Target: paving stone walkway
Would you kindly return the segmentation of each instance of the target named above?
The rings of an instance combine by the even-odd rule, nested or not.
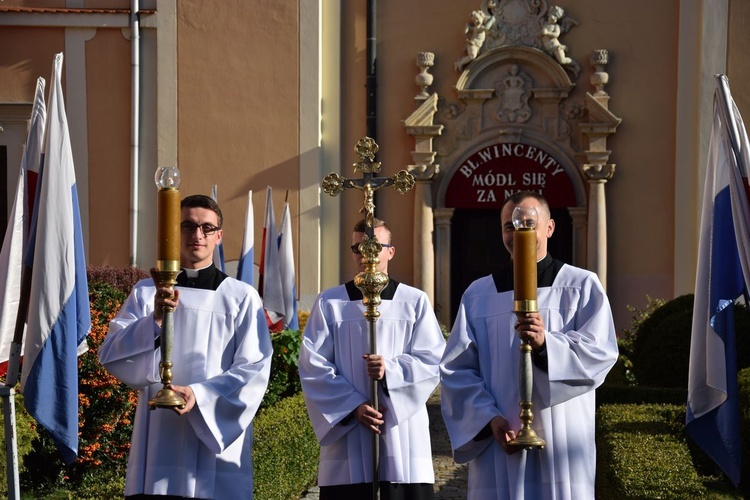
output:
[[[458,465],[453,461],[450,443],[440,410],[440,387],[438,387],[428,401],[427,406],[430,423],[430,431],[432,444],[433,462],[435,474],[435,500],[465,500],[467,495],[467,464]],[[319,500],[318,487],[313,487],[302,496],[301,500]]]

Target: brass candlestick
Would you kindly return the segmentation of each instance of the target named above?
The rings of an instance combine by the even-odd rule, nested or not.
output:
[[[515,228],[513,246],[514,298],[514,311],[518,317],[530,312],[538,312],[537,295],[537,244],[536,231],[538,216],[535,207],[516,207],[512,215],[513,223]],[[508,443],[511,446],[523,447],[529,450],[533,448],[543,448],[546,444],[530,426],[533,419],[532,402],[533,375],[531,357],[532,348],[528,341],[523,341],[520,346],[520,391],[521,399],[519,404],[521,408],[520,416],[522,426],[515,438]]]
[[[180,195],[178,190],[180,179],[179,170],[175,167],[161,167],[156,171],[155,180],[158,189],[157,196],[157,263],[158,287],[167,287],[173,294],[173,288],[176,283],[176,278],[180,271]],[[162,310],[163,314],[160,339],[160,377],[164,387],[148,403],[150,409],[161,408],[184,408],[185,402],[183,398],[169,387],[172,382],[172,350],[174,335],[173,308],[165,305]]]

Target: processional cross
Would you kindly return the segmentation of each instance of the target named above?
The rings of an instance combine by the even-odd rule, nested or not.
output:
[[[371,137],[364,137],[359,141],[354,149],[360,161],[354,164],[354,172],[362,172],[362,178],[350,179],[342,177],[335,173],[331,173],[325,177],[321,185],[324,192],[334,197],[345,190],[353,188],[364,192],[364,200],[360,212],[365,214],[365,236],[358,249],[363,256],[364,271],[357,274],[353,282],[363,295],[362,301],[366,308],[364,314],[368,323],[370,354],[377,354],[377,320],[380,315],[378,307],[381,302],[380,294],[389,282],[388,276],[377,269],[382,246],[375,237],[373,224],[375,207],[374,194],[379,188],[390,187],[403,194],[412,189],[415,183],[414,177],[404,169],[390,177],[375,177],[381,168],[381,163],[374,161],[379,148],[376,142]],[[372,432],[373,499],[378,498],[378,480],[379,444],[378,435]],[[373,379],[370,388],[370,402],[373,409],[378,410],[378,381]]]

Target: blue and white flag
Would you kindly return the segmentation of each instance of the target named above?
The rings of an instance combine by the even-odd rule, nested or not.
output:
[[[43,144],[46,115],[46,105],[44,96],[45,86],[45,79],[40,77],[37,80],[35,96],[30,119],[26,143],[20,167],[15,197],[11,210],[0,254],[0,269],[7,270],[0,280],[0,363],[0,375],[5,373],[10,355],[21,299],[23,260],[27,248]],[[20,350],[20,343],[14,349],[12,376],[8,381],[11,386],[17,382]],[[21,314],[25,314],[25,307]]]
[[[254,286],[254,214],[252,200],[252,191],[248,191],[248,201],[246,215],[246,220],[240,257],[237,270],[237,279]]]
[[[739,484],[741,472],[741,447],[734,314],[734,301],[747,292],[750,275],[750,206],[748,202],[748,170],[750,145],[741,116],[731,96],[726,76],[718,74],[714,105],[714,119],[707,168],[701,223],[691,344],[686,423],[686,432],[722,469],[735,485]]]
[[[279,243],[279,261],[282,291],[284,306],[284,316],[283,323],[284,327],[293,330],[299,330],[297,315],[296,282],[291,227],[291,220],[289,204],[285,202],[280,226]]]
[[[225,264],[223,247],[223,243],[221,242],[214,247],[213,260],[214,266],[223,272],[225,272]],[[214,202],[218,203],[218,185],[213,185],[212,189],[211,196]]]
[[[90,329],[90,317],[85,258],[73,159],[61,81],[63,53],[55,54],[49,97],[43,158],[35,207],[25,264],[33,269],[21,383],[26,408],[36,421],[50,432],[67,463],[74,461],[78,451],[78,383],[77,356],[86,350],[86,337]]]
[[[269,322],[269,326],[273,327],[282,320],[284,313],[284,303],[279,264],[278,237],[273,204],[271,187],[267,185],[265,216],[263,232],[263,247],[259,272],[259,292],[263,300],[264,307]],[[279,328],[271,328],[275,331]]]

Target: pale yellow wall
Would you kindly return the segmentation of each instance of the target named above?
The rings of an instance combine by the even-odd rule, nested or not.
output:
[[[570,44],[586,72],[592,71],[587,59],[591,49],[603,47],[610,50],[609,83],[606,88],[611,97],[610,109],[623,120],[616,134],[607,143],[612,152],[611,161],[617,165],[614,179],[607,184],[608,252],[608,292],[619,329],[629,325],[630,315],[625,306],[643,307],[646,303],[646,295],[668,299],[673,297],[674,220],[675,136],[676,121],[678,14],[677,2],[656,2],[641,0],[630,2],[586,2],[586,8],[571,12],[582,24],[574,30],[580,38],[585,30],[591,30],[586,41],[571,40]],[[581,44],[587,49],[583,53],[577,51]],[[579,84],[590,89],[585,80]]]
[[[86,73],[87,101],[89,189],[89,204],[91,208],[89,216],[90,248],[88,252],[89,261],[98,265],[127,266],[129,261],[129,233],[131,129],[131,80],[130,43],[119,29],[99,29],[94,37],[86,43]]]
[[[340,175],[348,177],[355,176],[352,166],[358,159],[354,153],[356,142],[366,135],[366,91],[365,87],[366,77],[366,2],[342,2],[341,31],[342,43],[341,52],[341,100],[341,162]],[[342,207],[341,222],[341,281],[352,279],[356,271],[347,247],[351,245],[351,234],[353,226],[361,216],[359,210],[362,204],[361,192],[351,190],[338,195],[335,201]],[[395,166],[384,164],[382,175],[390,175],[396,171]],[[381,200],[383,195],[378,195],[376,215],[381,216],[380,211],[384,204]],[[399,260],[409,260],[397,258],[390,269],[392,273]],[[377,160],[382,161],[379,154]],[[383,118],[378,118],[379,123]]]
[[[730,0],[730,7],[729,38],[727,72],[733,97],[745,121],[746,128],[750,122],[750,65],[747,60],[750,53],[750,37],[747,24],[750,19],[750,3],[745,0]]]
[[[225,260],[236,260],[239,256],[244,225],[248,190],[253,190],[256,250],[260,245],[267,184],[273,188],[277,225],[280,221],[286,189],[290,191],[289,198],[296,249],[299,202],[298,145],[299,138],[298,67],[298,19],[296,2],[225,0],[218,9],[216,3],[197,0],[182,0],[177,4],[178,22],[178,160],[183,179],[181,190],[185,195],[199,193],[210,194],[211,185],[217,184],[225,222]],[[257,263],[261,254],[255,250]]]
[[[0,102],[33,102],[37,77],[42,76],[49,84],[54,54],[64,50],[64,29],[58,28],[24,28],[11,26],[0,28],[0,55]]]

